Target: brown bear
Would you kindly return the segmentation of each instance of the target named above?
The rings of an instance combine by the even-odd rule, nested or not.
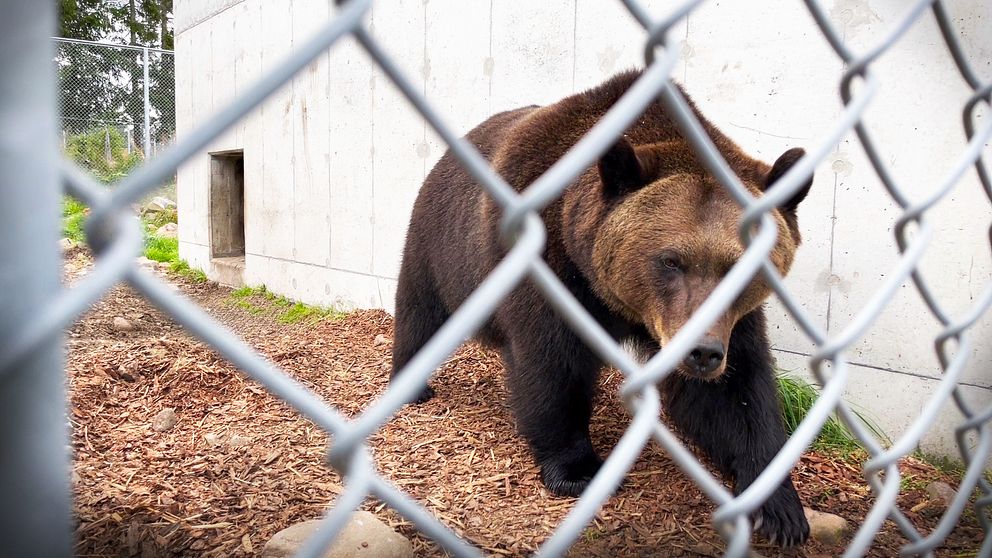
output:
[[[669,341],[745,251],[737,233],[741,209],[705,169],[660,103],[654,102],[598,162],[583,172],[541,215],[548,231],[544,258],[567,288],[614,338],[655,351]],[[749,487],[785,442],[762,304],[771,291],[763,281],[755,278],[662,385],[664,411],[681,435],[698,447],[721,472],[733,479],[736,494]],[[526,439],[540,467],[542,481],[553,494],[580,495],[602,463],[590,440],[589,425],[601,361],[577,336],[528,280],[510,294],[475,338],[500,351],[518,429]],[[398,283],[392,375],[396,375],[506,255],[499,233],[501,209],[448,150],[429,174],[413,207]],[[513,188],[521,192],[576,143],[636,80],[641,73],[629,70],[589,90],[544,107],[531,106],[494,115],[466,136]],[[805,542],[809,529],[797,492],[788,477],[754,516],[758,533],[785,546]],[[753,195],[759,195],[803,155],[801,148],[787,151],[771,167],[748,156],[692,107],[725,159]],[[796,209],[809,190],[811,180],[772,214],[780,231],[770,259],[783,275],[788,271],[799,243]],[[435,394],[428,385],[417,400],[423,402]]]

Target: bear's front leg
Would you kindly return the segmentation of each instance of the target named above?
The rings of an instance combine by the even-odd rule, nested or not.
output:
[[[541,470],[541,479],[549,491],[558,496],[579,496],[602,465],[591,443],[589,427],[596,381],[601,363],[563,324],[559,330],[548,329],[539,337],[514,338],[501,354],[506,369],[510,400],[520,433],[527,441]]]
[[[734,493],[739,494],[752,484],[781,448],[786,440],[768,341],[766,336],[763,311],[759,308],[742,318],[736,325],[731,335],[726,371],[720,378],[710,381],[687,378],[679,373],[673,373],[664,381],[666,411],[680,433],[697,445],[723,474],[734,478]],[[788,475],[752,518],[757,532],[771,542],[785,547],[805,543],[809,534],[809,528],[800,499]]]

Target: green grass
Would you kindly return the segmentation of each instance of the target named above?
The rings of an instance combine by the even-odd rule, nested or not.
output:
[[[83,133],[75,134],[67,138],[64,152],[66,156],[84,168],[94,177],[106,185],[119,181],[127,175],[142,162],[142,156],[137,150],[127,153],[126,139],[122,132],[113,126],[105,128],[95,128]]]
[[[147,230],[153,232],[162,226],[171,223],[178,223],[178,215],[177,210],[174,206],[163,211],[146,213],[142,218],[146,225]]]
[[[63,212],[63,229],[62,233],[63,237],[67,238],[78,244],[85,242],[85,235],[83,227],[86,216],[87,207],[81,202],[68,196],[64,196],[62,204]]]
[[[259,292],[259,290],[255,288],[247,286],[244,286],[234,290],[230,294],[231,297],[240,299],[250,297]],[[260,288],[264,291],[265,287],[264,286]]]
[[[336,319],[346,316],[344,312],[331,308],[309,305],[294,301],[284,296],[274,294],[263,285],[256,287],[246,286],[233,290],[229,295],[235,305],[244,309],[253,314],[260,314],[268,308],[274,310],[274,315],[279,322],[288,324],[304,322],[313,323],[326,319]],[[266,306],[260,306],[255,302],[262,302]]]
[[[325,319],[337,319],[343,317],[345,314],[334,309],[307,305],[302,303],[296,302],[290,306],[279,318],[279,321],[285,323],[293,323],[304,322],[313,323]]]
[[[820,394],[812,384],[800,378],[784,374],[777,375],[778,389],[782,404],[783,418],[787,432],[790,436],[808,414]],[[822,430],[813,444],[813,448],[819,450],[831,450],[846,454],[860,450],[861,446],[846,426],[833,416],[824,423]],[[856,412],[854,413],[869,431],[884,443],[892,443],[878,426],[861,414]]]
[[[170,264],[169,268],[171,272],[194,283],[203,283],[207,281],[206,274],[201,270],[190,267],[188,263],[179,257],[178,244],[178,239],[158,236],[154,232],[160,226],[157,222],[141,218],[145,232],[145,241],[144,256],[151,260]]]
[[[595,541],[603,537],[604,533],[603,530],[593,526],[589,526],[583,533],[582,537],[586,542],[590,542]]]
[[[913,454],[913,456],[932,466],[940,472],[958,478],[963,477],[966,471],[966,467],[961,460],[946,456],[928,453],[921,450],[916,450]],[[992,475],[992,472],[986,471],[986,477]]]
[[[175,262],[179,261],[178,248],[178,240],[175,238],[160,237],[152,235],[146,236],[144,256],[149,259],[160,262]]]
[[[925,490],[930,483],[930,480],[918,477],[917,475],[912,474],[908,474],[900,477],[900,492],[910,491]]]
[[[263,307],[252,304],[249,300],[240,299],[235,301],[235,305],[241,308],[254,315],[258,315],[263,313],[267,310]]]
[[[178,259],[176,261],[172,261],[170,267],[170,271],[195,283],[205,283],[207,280],[206,274],[201,270],[190,267],[188,263],[184,260]]]

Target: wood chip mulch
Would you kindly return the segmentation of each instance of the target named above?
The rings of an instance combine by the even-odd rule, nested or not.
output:
[[[125,286],[112,291],[68,331],[67,373],[70,389],[77,556],[257,556],[271,535],[295,522],[320,517],[341,491],[342,479],[324,464],[327,438],[321,430],[252,381]],[[490,556],[527,556],[548,538],[576,501],[551,496],[542,486],[526,446],[515,433],[496,354],[468,343],[440,368],[432,382],[439,396],[423,406],[408,406],[368,441],[379,472]],[[386,389],[391,345],[378,336],[391,337],[391,317],[382,311],[357,311],[342,319],[305,324],[282,324],[261,296],[250,310],[236,304],[228,288],[172,280],[176,287],[279,366],[349,417],[357,415]],[[574,547],[571,556],[721,556],[726,547],[709,522],[714,507],[658,446],[651,444],[637,462],[620,491],[611,497]],[[806,454],[793,475],[805,503],[816,510],[835,513],[857,526],[874,501],[856,463],[813,452]],[[919,460],[903,459],[902,475],[910,479],[898,502],[920,531],[927,534],[939,521],[923,489],[929,480],[956,481]],[[613,397],[602,396],[592,428],[594,442],[604,455],[622,434],[630,419]],[[363,506],[411,539],[418,556],[444,556],[444,552],[383,503],[370,498]],[[969,509],[937,556],[972,556],[980,546],[982,533]],[[821,557],[839,555],[843,549],[812,543],[785,551],[757,542],[754,550],[765,556]],[[869,555],[894,557],[905,540],[888,520]],[[66,279],[71,282],[91,265],[88,255],[78,250],[66,256]],[[603,394],[614,393],[620,382],[619,374],[604,374]],[[174,410],[178,422],[170,428],[155,421],[165,408]],[[127,319],[132,329],[114,328],[114,317]]]

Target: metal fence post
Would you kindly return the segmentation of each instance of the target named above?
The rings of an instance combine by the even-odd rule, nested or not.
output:
[[[0,24],[0,114],[0,339],[13,339],[60,291],[58,146],[56,118],[55,81],[51,62],[54,46],[49,38],[55,19],[54,3],[29,0],[6,2]],[[72,553],[69,458],[61,334],[57,329],[33,350],[0,370],[0,556],[68,556]]]
[[[150,118],[149,77],[149,65],[150,61],[149,54],[149,49],[143,46],[143,108],[144,116],[143,139],[143,148],[145,157],[151,157],[150,144]]]

